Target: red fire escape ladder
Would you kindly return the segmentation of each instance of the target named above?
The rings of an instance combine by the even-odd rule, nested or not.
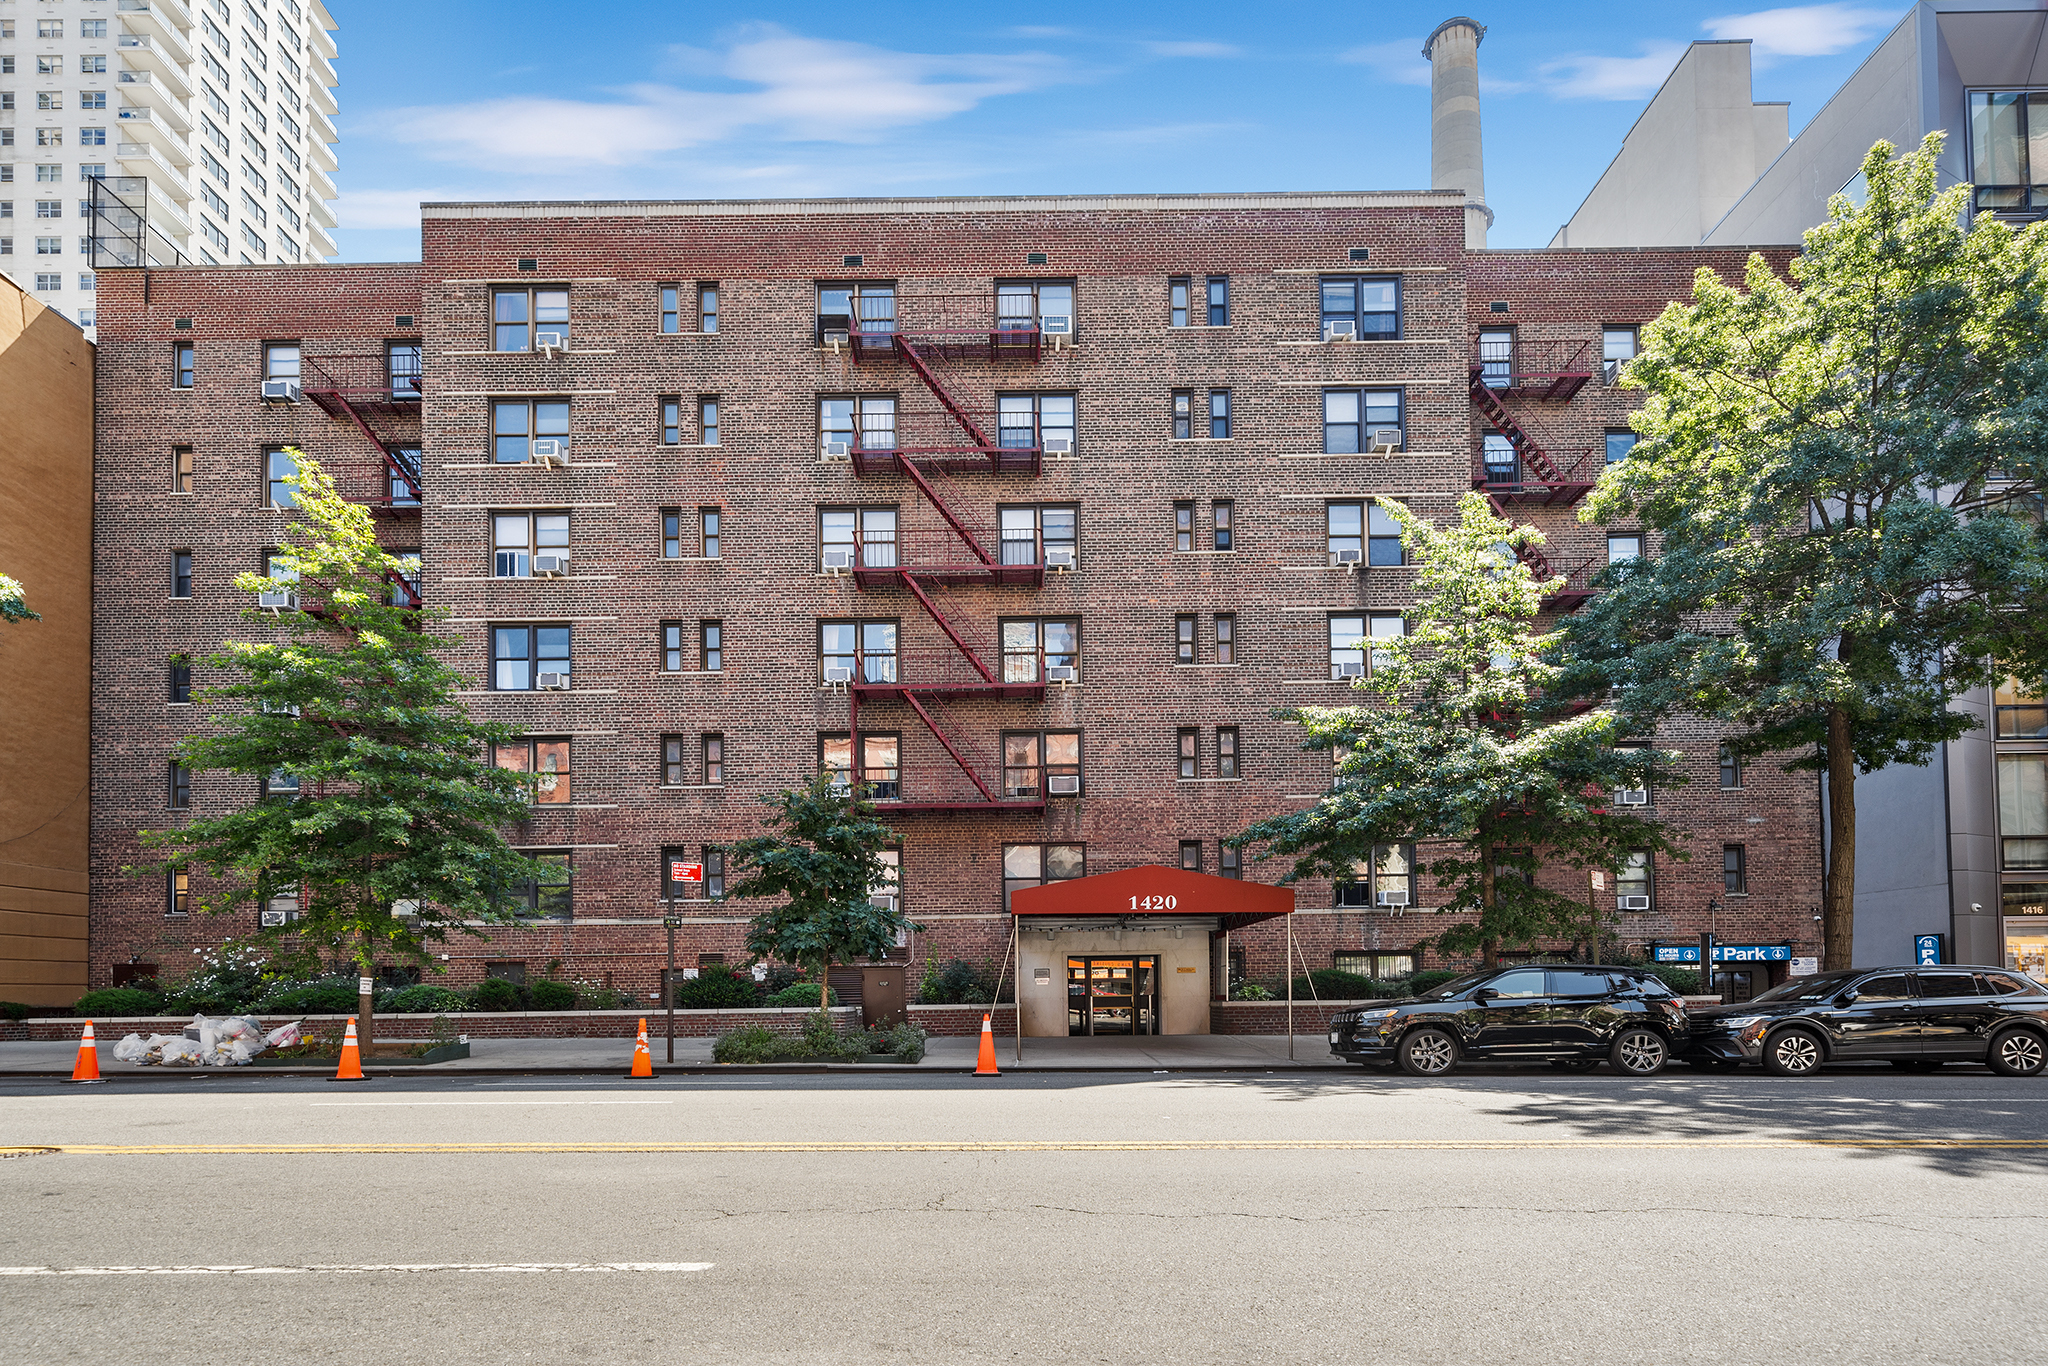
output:
[[[1472,400],[1481,410],[1496,430],[1506,436],[1519,455],[1542,481],[1553,484],[1564,483],[1564,478],[1546,451],[1514,419],[1500,399],[1484,381],[1482,367],[1475,363],[1469,370],[1469,384]]]
[[[905,701],[917,714],[929,730],[986,800],[993,803],[996,799],[993,793],[955,747],[938,722],[911,691],[905,691],[903,695]]]
[[[921,380],[977,447],[988,449],[994,445],[945,386],[919,353],[916,345],[900,333],[895,336],[897,350],[910,364]]]
[[[961,538],[983,565],[995,565],[995,559],[978,541],[965,524],[960,520],[908,455],[898,457],[898,467],[914,482],[957,535]]]
[[[1539,581],[1547,581],[1557,576],[1547,558],[1537,546],[1524,546],[1517,550],[1518,557],[1528,566]],[[1491,509],[1495,515],[1513,524],[1515,520],[1496,496],[1487,492],[1486,497]]]
[[[953,626],[916,580],[914,572],[906,571],[902,575],[902,581],[940,628],[985,681],[992,685],[996,683],[996,677],[960,636]]]

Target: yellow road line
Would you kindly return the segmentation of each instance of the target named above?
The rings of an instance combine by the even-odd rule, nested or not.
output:
[[[1728,1139],[1651,1138],[1633,1139],[1359,1140],[1142,1140],[833,1141],[573,1142],[189,1144],[60,1144],[0,1146],[0,1157],[38,1154],[119,1155],[579,1154],[915,1153],[1289,1151],[1519,1150],[1530,1151],[1877,1149],[1894,1150],[2048,1150],[2048,1139],[1955,1138],[1900,1139],[1871,1137]]]

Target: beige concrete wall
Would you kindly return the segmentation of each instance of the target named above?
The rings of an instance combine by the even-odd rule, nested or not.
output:
[[[1026,932],[1020,935],[1018,951],[1022,1031],[1027,1037],[1065,1037],[1068,1031],[1066,962],[1069,956],[1156,956],[1159,961],[1161,1030],[1165,1034],[1205,1034],[1210,1032],[1210,944],[1208,931],[1190,927],[1177,939],[1171,930],[1125,931],[1119,940],[1109,931],[1057,931],[1049,942],[1042,933]],[[1035,969],[1047,969],[1047,982],[1039,984]]]
[[[70,1005],[86,987],[87,955],[89,698],[91,685],[93,348],[80,329],[0,276],[0,445],[7,467],[0,489],[0,571],[20,581],[40,621],[0,624],[0,703],[9,723],[0,729],[0,999],[38,1005]]]

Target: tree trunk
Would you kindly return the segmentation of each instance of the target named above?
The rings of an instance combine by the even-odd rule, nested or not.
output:
[[[1828,711],[1826,760],[1828,780],[1828,811],[1830,842],[1822,926],[1822,969],[1829,971],[1848,969],[1853,963],[1856,832],[1854,751],[1850,716],[1845,709],[1836,706]]]
[[[1490,923],[1495,906],[1496,888],[1496,870],[1492,858],[1490,842],[1482,841],[1480,847],[1482,862],[1482,903],[1480,923],[1488,932],[1481,942],[1482,966],[1490,970],[1497,966],[1498,941],[1491,932]]]

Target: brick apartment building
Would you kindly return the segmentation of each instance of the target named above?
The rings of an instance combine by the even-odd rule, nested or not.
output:
[[[469,706],[532,737],[500,761],[556,773],[513,842],[561,863],[563,882],[527,889],[533,923],[447,944],[451,985],[521,969],[655,988],[668,908],[685,917],[682,962],[739,957],[747,908],[718,898],[724,848],[760,830],[761,798],[826,768],[860,768],[901,834],[899,896],[922,930],[903,950],[914,959],[999,961],[1010,936],[1005,889],[1155,863],[1272,882],[1276,866],[1237,867],[1218,841],[1325,790],[1329,769],[1272,710],[1349,701],[1348,676],[1371,665],[1363,639],[1398,630],[1411,579],[1372,508],[1392,498],[1441,521],[1475,481],[1550,534],[1546,566],[1571,575],[1568,611],[1629,531],[1579,525],[1576,502],[1624,437],[1632,398],[1602,372],[1701,265],[1738,272],[1736,250],[1468,251],[1464,195],[1433,192],[918,200],[427,205],[420,265],[105,271],[99,289],[92,981],[102,984],[253,927],[184,915],[184,889],[135,874],[137,832],[261,797],[254,779],[170,771],[173,743],[204,720],[205,654],[249,627],[232,581],[281,539],[277,448],[299,446],[378,512],[387,546],[420,554],[419,594],[448,612]],[[1712,732],[1694,724],[1657,738],[1688,753],[1691,786],[1648,796],[1694,851],[1605,890],[1629,945],[1721,940],[1815,954],[1820,825],[1811,776],[1720,766]],[[1309,962],[1383,972],[1434,964],[1435,888],[1399,850],[1359,884],[1301,884],[1293,931]],[[1227,951],[1257,980],[1280,977],[1282,930],[1270,922],[1214,943],[1216,992]],[[705,883],[668,883],[670,858],[704,864]],[[297,400],[265,401],[263,380],[288,381]]]

